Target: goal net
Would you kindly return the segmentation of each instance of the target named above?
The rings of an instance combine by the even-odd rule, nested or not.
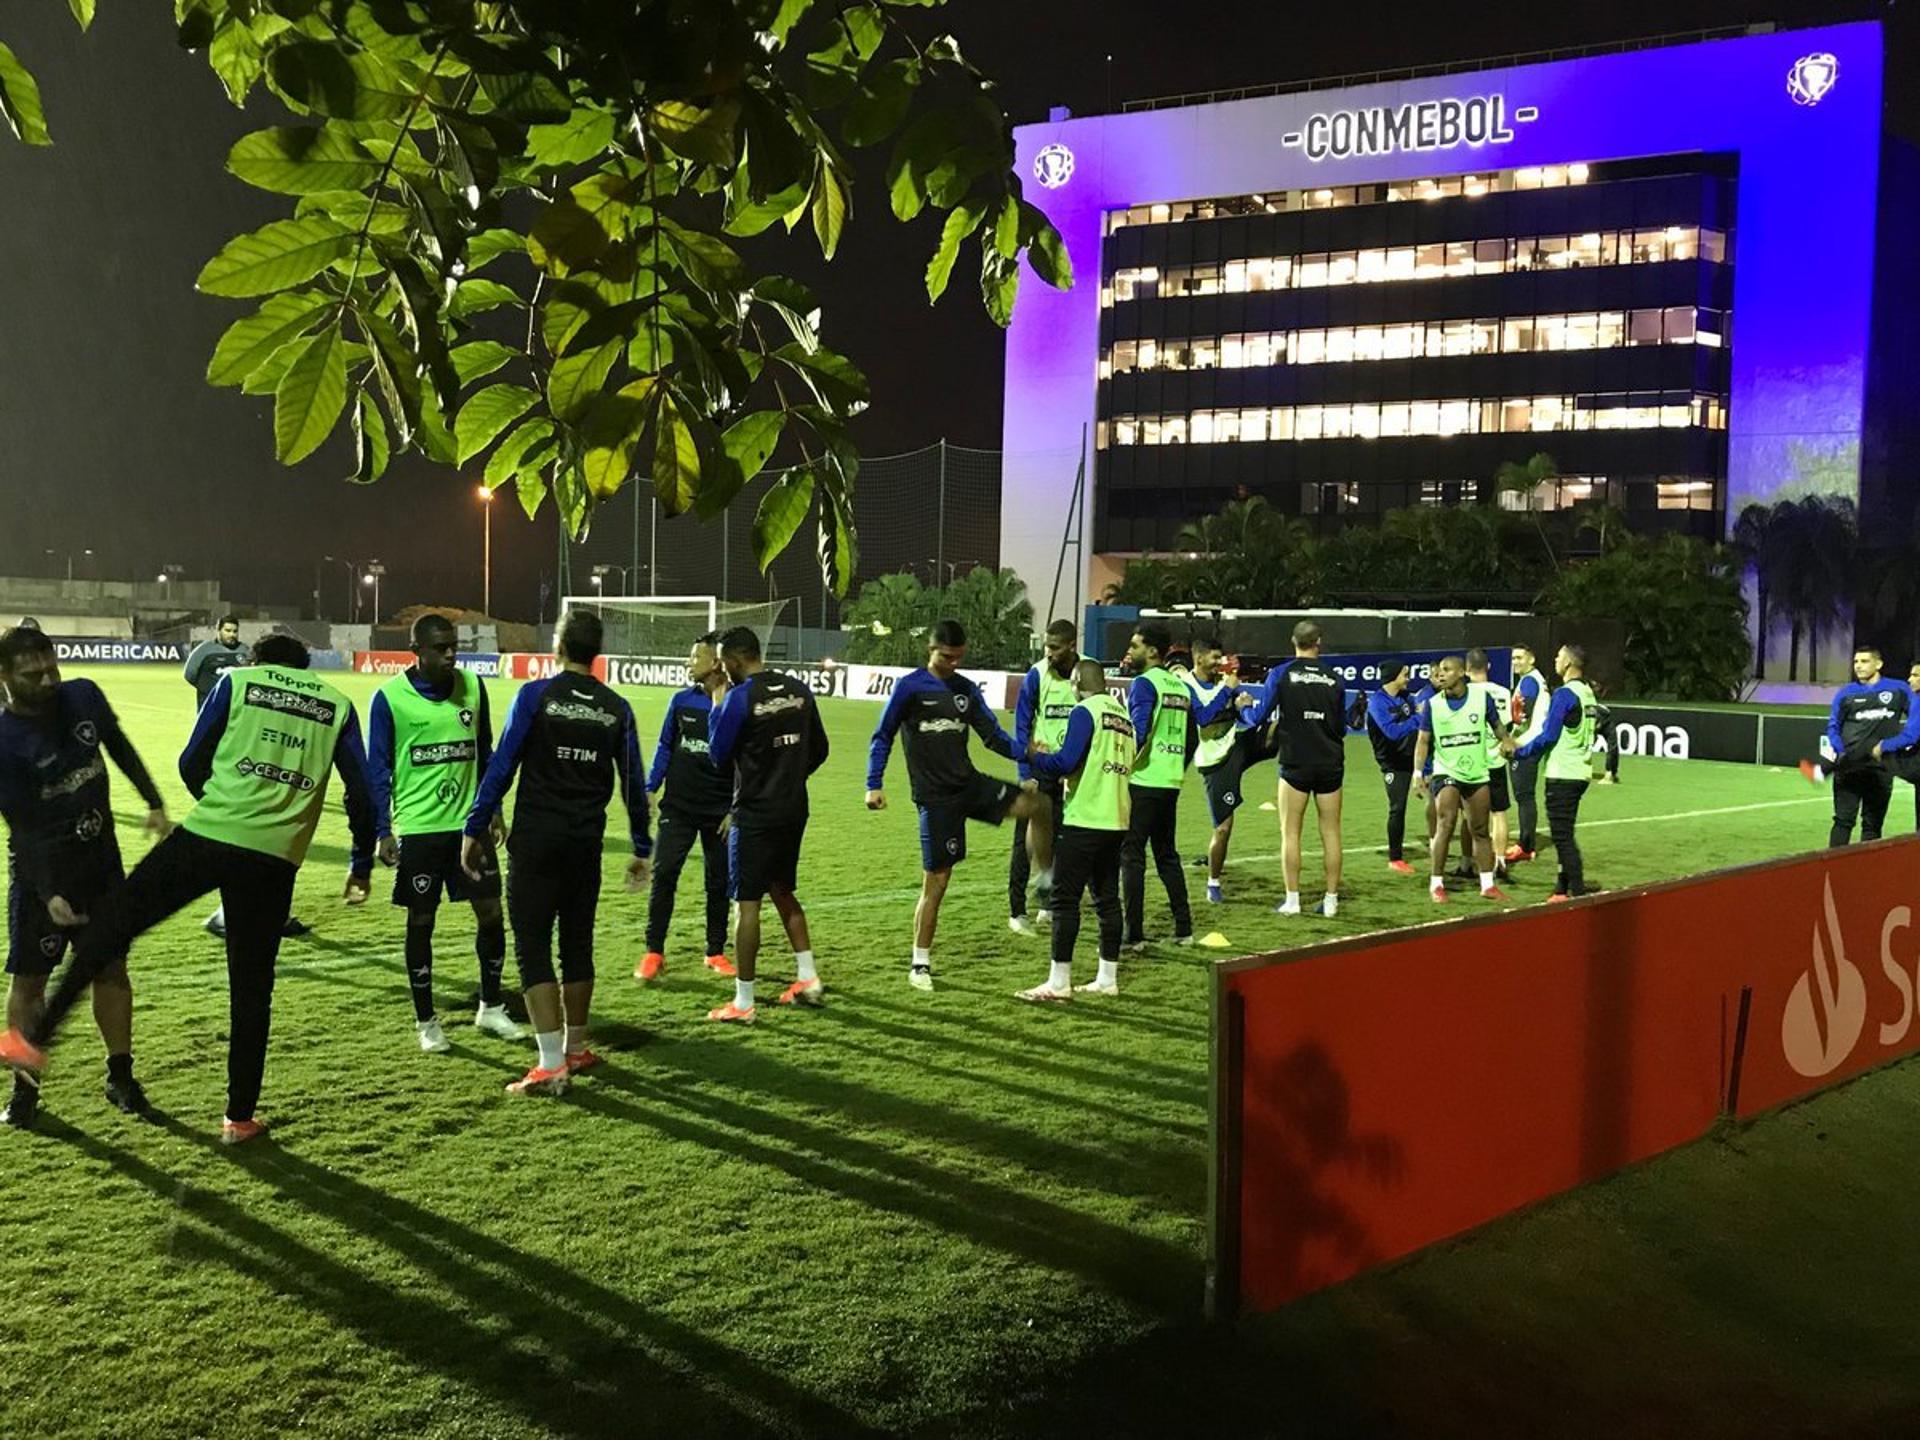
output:
[[[722,632],[743,625],[754,630],[768,659],[779,658],[771,635],[791,601],[783,599],[762,603],[735,603],[708,596],[565,597],[562,612],[579,609],[599,614],[604,626],[603,652],[609,655],[658,659],[684,659],[696,639],[711,631]]]

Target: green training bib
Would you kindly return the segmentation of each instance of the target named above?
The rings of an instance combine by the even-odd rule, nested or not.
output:
[[[187,830],[202,837],[285,859],[297,866],[304,860],[322,809],[338,739],[354,712],[347,697],[309,672],[254,665],[228,672],[230,711],[203,797],[182,822]]]

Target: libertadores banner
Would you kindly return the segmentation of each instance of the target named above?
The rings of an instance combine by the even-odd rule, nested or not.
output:
[[[1705,1134],[1724,1112],[1748,1117],[1920,1050],[1920,840],[1912,837],[1791,858],[1651,887],[1224,963],[1216,971],[1211,1301],[1216,1311],[1268,1309]]]

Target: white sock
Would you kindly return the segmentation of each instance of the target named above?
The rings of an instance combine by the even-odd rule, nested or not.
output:
[[[1106,984],[1117,984],[1117,973],[1118,959],[1112,960],[1101,958],[1098,963],[1097,983]]]
[[[543,1070],[553,1070],[561,1067],[564,1063],[563,1031],[556,1030],[545,1032],[537,1032],[535,1038],[538,1049],[538,1065]]]
[[[1051,962],[1048,988],[1057,992],[1063,992],[1071,989],[1071,968],[1068,962]]]
[[[1323,914],[1330,916],[1337,912],[1338,900],[1337,894],[1333,892],[1326,892],[1323,897],[1322,906]]]
[[[795,958],[797,979],[803,982],[813,981],[817,979],[814,956],[811,950],[796,952]]]
[[[1495,888],[1495,875],[1491,872],[1479,872],[1480,885],[1483,892],[1489,891]]]
[[[931,948],[915,946],[912,951],[912,959],[911,964],[913,969],[931,969]]]
[[[1437,893],[1444,889],[1444,877],[1439,875],[1430,876],[1430,891]]]
[[[565,1049],[568,1054],[577,1054],[587,1048],[587,1027],[568,1024],[565,1033]]]
[[[754,1008],[754,981],[736,978],[735,987],[735,1008],[744,1011]]]
[[[416,1022],[417,1030],[424,1031],[430,1026],[439,1024],[437,1014],[425,1020],[420,1020]]]
[[[1287,890],[1285,897],[1285,903],[1290,906],[1297,908],[1300,902],[1299,892],[1295,890]]]

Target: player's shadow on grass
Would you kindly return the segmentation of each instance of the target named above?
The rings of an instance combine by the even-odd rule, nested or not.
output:
[[[1177,1084],[1134,1073],[1134,1057],[1115,1058],[1105,1070],[1076,1064],[1061,1057],[1073,1051],[1044,1045],[1040,1053],[1031,1054],[999,1044],[981,1043],[943,1028],[940,1034],[916,1024],[902,1023],[870,1013],[871,1006],[864,998],[830,1006],[831,1025],[891,1037],[935,1052],[975,1056],[1000,1068],[1011,1068],[1030,1076],[1051,1074],[1072,1085],[1112,1092],[1126,1101],[1145,1094],[1202,1112],[1206,1102],[1205,1075],[1196,1075],[1190,1084]],[[1054,1103],[1077,1103],[1071,1095],[1055,1093]],[[1023,1037],[1023,1044],[1044,1044],[1039,1037]],[[982,1077],[991,1082],[991,1074]]]
[[[868,1437],[877,1433],[854,1416],[788,1382],[711,1337],[670,1321],[632,1299],[552,1262],[310,1162],[267,1141],[232,1158],[281,1197],[392,1251],[460,1305],[439,1304],[417,1290],[362,1274],[347,1261],[258,1218],[241,1204],[79,1131],[70,1143],[148,1190],[178,1213],[173,1255],[219,1264],[301,1302],[362,1339],[424,1369],[441,1373],[525,1417],[530,1428],[593,1440],[614,1435],[737,1437],[793,1433]],[[210,1137],[168,1121],[174,1135],[212,1150]]]
[[[1173,1212],[1184,1217],[1197,1213],[1204,1200],[1204,1158],[1195,1147],[1182,1145],[1168,1151],[1142,1142],[1098,1149],[983,1117],[956,1106],[930,1103],[785,1063],[751,1045],[729,1044],[717,1039],[659,1048],[647,1057],[647,1071],[664,1082],[670,1075],[712,1097],[712,1082],[720,1080],[726,1092],[778,1096],[797,1104],[830,1108],[853,1121],[960,1148],[971,1154],[997,1157],[1078,1187],[1150,1203],[1157,1197],[1171,1197]]]

